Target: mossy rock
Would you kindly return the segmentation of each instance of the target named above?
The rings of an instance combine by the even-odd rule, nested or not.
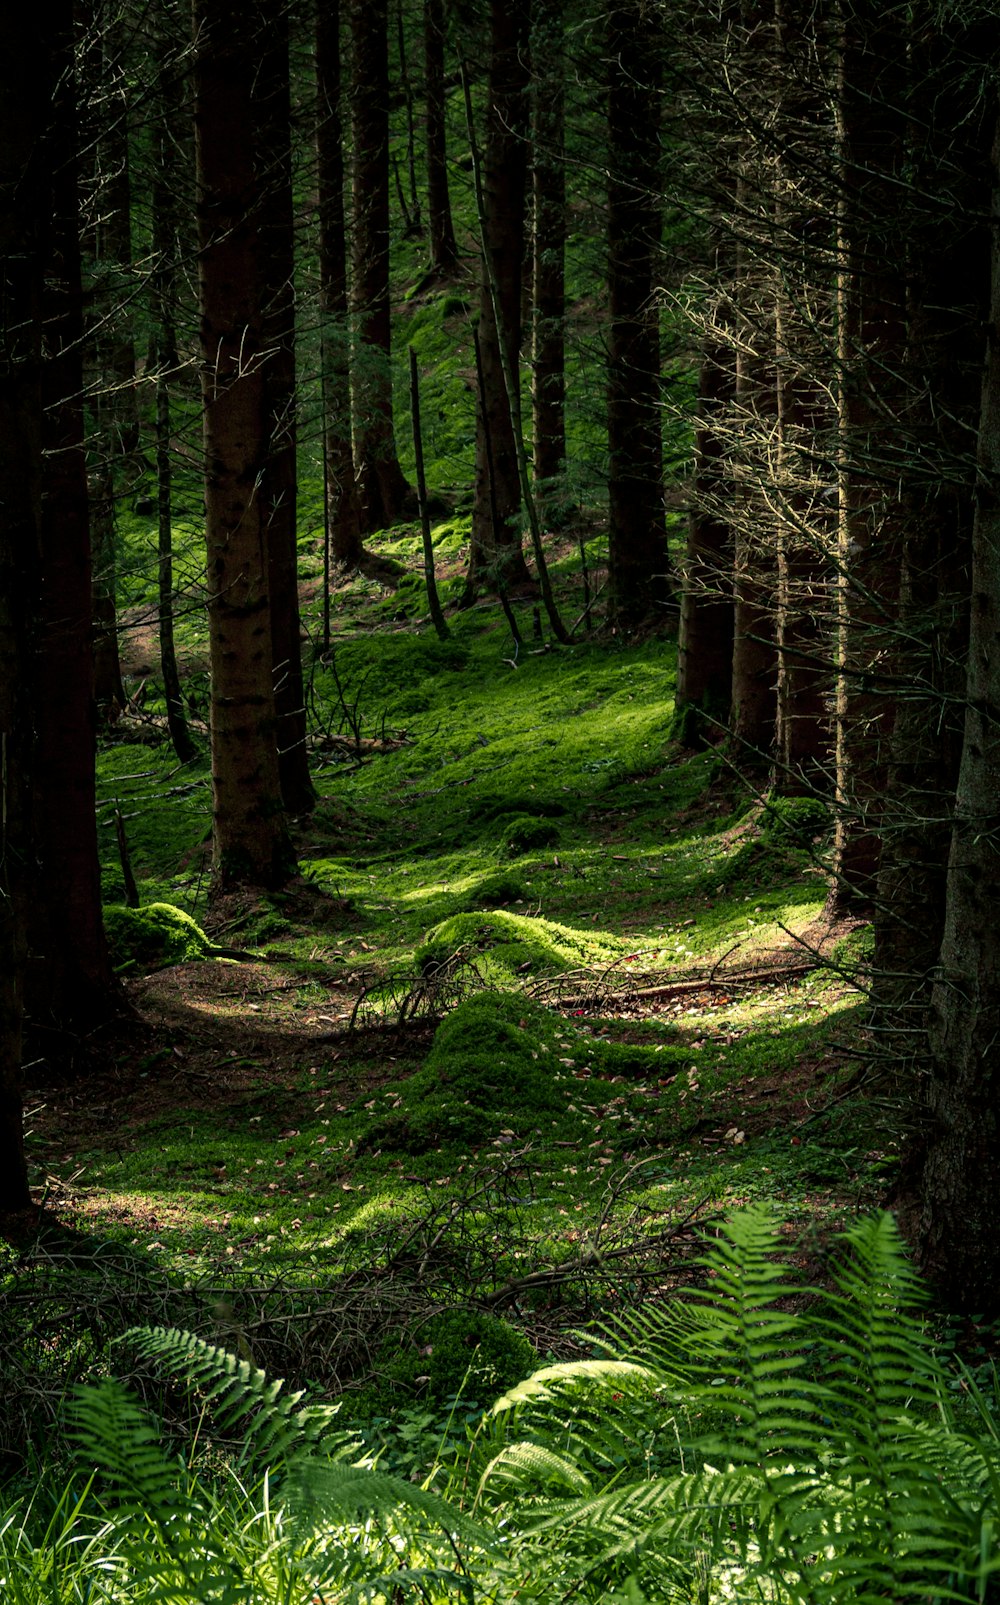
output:
[[[559,830],[551,820],[519,814],[508,820],[502,831],[501,842],[510,856],[519,856],[533,850],[558,845],[560,838]]]
[[[212,957],[216,951],[209,939],[193,919],[183,911],[167,903],[154,903],[136,910],[122,905],[106,907],[103,917],[113,966],[118,973],[127,973],[136,970],[149,970]]]
[[[583,967],[605,967],[621,956],[622,946],[599,932],[582,932],[548,920],[498,910],[485,916],[470,912],[453,915],[431,930],[415,955],[418,966],[426,975],[448,960],[460,947],[474,950],[485,959],[480,966],[489,981],[508,986],[526,974],[558,973]]]
[[[790,797],[772,796],[767,801],[760,828],[761,840],[767,844],[779,847],[808,847],[816,838],[828,832],[832,822],[831,810],[826,802],[816,797]]]
[[[445,1143],[475,1148],[508,1128],[532,1131],[540,1118],[562,1115],[566,1101],[553,1076],[559,1062],[553,1048],[558,1024],[549,1011],[523,997],[485,993],[458,1006],[439,1026],[424,1066],[402,1086],[403,1109],[373,1123],[359,1145],[359,1152],[381,1149],[418,1154]]]

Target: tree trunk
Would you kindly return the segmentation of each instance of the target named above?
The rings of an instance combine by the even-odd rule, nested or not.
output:
[[[726,513],[723,465],[725,445],[717,429],[734,398],[729,331],[715,327],[719,312],[706,331],[700,373],[694,441],[694,470],[681,603],[676,696],[676,733],[685,745],[699,745],[705,740],[718,740],[730,718],[734,629],[732,585],[732,532]]]
[[[28,1009],[37,1024],[60,1031],[86,1030],[112,1014],[119,1005],[102,924],[95,798],[95,721],[90,542],[84,439],[82,350],[83,326],[76,164],[77,149],[72,8],[68,0],[54,1],[48,8],[48,43],[56,79],[47,143],[47,165],[51,174],[49,244],[44,287],[42,388],[45,473],[41,508],[41,595],[36,653],[35,703],[38,713],[34,778],[34,820],[37,858],[37,883],[31,909],[32,965],[29,974]]]
[[[0,500],[4,515],[0,522],[0,738],[3,760],[0,770],[0,1178],[0,1212],[19,1210],[31,1205],[24,1150],[21,1073],[28,910],[31,894],[32,835],[33,681],[41,510],[42,440],[41,356],[42,282],[48,177],[44,169],[46,119],[52,93],[48,55],[51,5],[43,3],[22,15],[6,11],[0,24],[0,59],[4,63],[0,99],[0,246],[4,292],[0,325]]]
[[[186,721],[174,640],[173,587],[171,420],[170,383],[179,366],[175,327],[178,280],[178,193],[180,178],[175,128],[181,117],[178,71],[175,56],[180,29],[174,0],[160,0],[156,16],[156,118],[152,134],[152,170],[151,203],[154,265],[151,276],[155,327],[156,393],[156,466],[158,529],[158,614],[159,652],[169,735],[178,760],[186,764],[198,754]]]
[[[432,271],[443,276],[453,275],[458,265],[458,252],[451,211],[447,165],[445,70],[445,17],[444,0],[424,0],[425,114],[425,130],[427,177],[427,206],[430,243],[430,266]]]
[[[195,0],[195,106],[197,155],[200,325],[204,422],[206,533],[212,697],[213,872],[216,891],[241,883],[275,888],[293,874],[295,865],[281,801],[276,744],[269,603],[266,516],[259,489],[269,447],[262,342],[261,296],[257,272],[258,191],[254,157],[255,123],[251,94],[259,43],[247,29],[245,8],[235,0]]]
[[[532,382],[533,476],[539,505],[548,520],[563,520],[568,510],[563,482],[566,465],[565,412],[565,255],[566,221],[563,0],[536,0],[532,21]]]
[[[340,0],[317,0],[315,21],[317,94],[316,144],[318,197],[322,380],[327,548],[338,567],[356,568],[363,556],[361,513],[351,435],[350,356],[341,99]]]
[[[876,909],[873,996],[878,1051],[892,1080],[912,1092],[914,1070],[925,1069],[927,1003],[942,941],[952,814],[962,743],[962,702],[968,641],[969,575],[976,478],[974,450],[982,387],[982,330],[989,317],[988,158],[991,111],[969,93],[969,61],[989,60],[998,48],[994,21],[966,30],[954,18],[942,29],[922,7],[913,11],[914,37],[909,53],[910,94],[907,225],[910,270],[904,407],[899,418],[907,465],[903,485],[899,616],[891,656],[894,702]]]
[[[295,331],[295,222],[292,183],[291,118],[288,11],[284,0],[259,0],[256,9],[261,34],[254,82],[257,128],[256,146],[261,197],[258,234],[262,281],[265,392],[269,418],[269,447],[260,494],[266,526],[277,745],[282,800],[290,815],[310,813],[317,797],[309,775],[298,584],[297,516],[297,411]]]
[[[926,1096],[931,1125],[922,1186],[921,1255],[951,1308],[992,1318],[1000,1314],[1000,1041],[1000,926],[995,915],[1000,895],[1000,489],[1000,123],[993,146],[992,279],[988,345],[979,430],[977,494],[972,546],[972,598],[964,736],[947,881],[947,902],[939,974],[933,993],[930,1037],[931,1073]]]
[[[827,385],[819,378],[829,340],[829,254],[828,217],[817,203],[810,176],[820,167],[833,130],[827,124],[828,89],[821,76],[830,49],[813,0],[775,0],[777,153],[774,163],[775,276],[776,476],[778,599],[775,763],[772,790],[790,796],[828,790],[831,749],[828,580],[831,544],[835,533],[820,466],[827,459],[834,426]]]
[[[870,910],[875,897],[880,851],[880,824],[893,712],[889,671],[899,591],[900,531],[899,479],[905,468],[896,423],[904,404],[901,379],[905,350],[905,239],[900,216],[905,140],[905,16],[873,0],[845,0],[838,114],[841,187],[839,305],[840,514],[838,544],[836,734],[837,832],[831,905],[837,911]]]
[[[662,77],[662,19],[657,9],[641,0],[612,0],[607,15],[608,115],[608,272],[609,294],[608,371],[609,535],[608,620],[616,629],[628,631],[649,620],[663,625],[672,587],[664,521],[659,316],[656,298],[656,266],[660,253],[661,195],[659,120]]]
[[[358,337],[352,381],[356,463],[359,477],[364,528],[369,531],[391,526],[407,514],[414,499],[398,462],[394,431],[390,299],[388,0],[351,0],[350,13],[353,45],[352,126],[354,152],[353,189],[353,301]]]
[[[521,547],[521,491],[514,423],[504,377],[500,340],[505,342],[510,373],[520,374],[522,275],[525,243],[524,224],[527,172],[529,8],[526,0],[490,0],[490,60],[486,115],[486,131],[481,168],[485,245],[490,261],[502,329],[497,330],[490,267],[484,258],[481,269],[479,330],[482,364],[482,383],[477,412],[475,487],[467,592],[472,595],[483,581],[509,589],[531,582]],[[492,452],[493,479],[492,496],[487,453],[487,434]]]
[[[773,173],[770,160],[775,86],[774,11],[772,0],[741,0],[736,71],[740,112],[735,199],[736,240],[734,293],[735,365],[735,437],[732,442],[734,538],[734,643],[732,689],[732,727],[734,754],[741,767],[764,778],[769,774],[774,754],[777,708],[777,520],[773,511],[771,451],[777,413],[774,299],[774,266],[769,251],[774,225]]]

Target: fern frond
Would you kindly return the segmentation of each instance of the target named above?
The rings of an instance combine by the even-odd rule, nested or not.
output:
[[[244,1458],[259,1465],[274,1464],[323,1445],[329,1453],[349,1443],[349,1435],[335,1428],[338,1407],[311,1403],[303,1404],[304,1391],[286,1392],[282,1379],[272,1379],[247,1360],[180,1328],[131,1328],[120,1341],[129,1344],[137,1354],[154,1363],[174,1381],[200,1395],[218,1431],[242,1439]]]
[[[520,1442],[506,1446],[490,1460],[480,1480],[480,1494],[486,1489],[509,1484],[523,1497],[533,1485],[540,1491],[549,1492],[561,1488],[567,1493],[583,1496],[591,1493],[591,1481],[582,1468],[576,1455],[557,1452],[545,1445],[529,1442]]]
[[[179,1491],[179,1465],[164,1453],[157,1426],[134,1397],[116,1381],[110,1380],[78,1388],[70,1403],[70,1436],[79,1454],[98,1470],[102,1479],[110,1485],[117,1519],[133,1518],[165,1527],[175,1521],[186,1520],[190,1512],[190,1500]]]

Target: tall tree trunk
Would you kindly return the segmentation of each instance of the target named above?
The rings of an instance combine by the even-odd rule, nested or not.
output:
[[[836,721],[837,832],[831,905],[835,910],[870,909],[874,901],[880,853],[880,823],[893,709],[888,677],[899,591],[901,513],[898,486],[906,464],[897,446],[905,346],[905,239],[900,217],[905,141],[905,61],[907,26],[904,7],[887,8],[878,0],[843,0],[839,112],[841,190],[839,301],[840,519],[839,523]]]
[[[351,102],[354,155],[353,182],[353,300],[358,336],[352,380],[356,464],[360,483],[364,528],[370,531],[396,524],[408,511],[413,498],[399,464],[394,434],[390,299],[388,0],[349,0],[354,61]]]
[[[774,218],[773,176],[770,163],[775,83],[774,12],[772,0],[741,0],[736,64],[740,115],[735,201],[736,242],[734,295],[735,357],[735,404],[733,452],[734,570],[734,642],[732,688],[732,729],[735,753],[740,766],[766,776],[771,768],[776,731],[778,662],[776,650],[777,530],[770,492],[772,439],[776,423],[774,268],[769,258]]]
[[[95,694],[99,714],[113,720],[126,701],[120,666],[117,608],[117,508],[119,499],[131,493],[142,470],[131,286],[132,254],[128,87],[122,56],[125,47],[121,13],[103,0],[91,0],[86,8],[87,38],[81,66],[89,113],[84,133],[85,145],[92,153],[92,179],[85,233],[85,261],[91,307],[87,385],[90,396],[90,498],[94,618]]]
[[[536,0],[532,18],[532,381],[533,475],[539,504],[550,521],[566,511],[566,496],[562,484],[566,463],[565,412],[565,258],[566,225],[565,140],[565,58],[563,32],[563,0]]]
[[[34,781],[34,814],[38,882],[32,905],[29,1010],[39,1025],[72,1032],[108,1017],[119,1005],[102,924],[95,799],[95,723],[90,541],[84,440],[82,348],[83,328],[76,165],[78,144],[75,98],[73,18],[71,0],[54,0],[48,8],[48,43],[56,81],[47,141],[47,161],[51,174],[49,244],[43,308],[43,442],[46,459],[41,509],[41,589],[35,689],[38,724]]]
[[[458,252],[451,209],[447,165],[445,69],[445,0],[424,0],[425,132],[427,175],[427,207],[430,244],[430,264],[432,271],[444,276],[454,274],[458,264]]]
[[[895,691],[876,909],[873,995],[878,1049],[892,1078],[912,1092],[915,1068],[924,1069],[927,1003],[942,939],[952,813],[962,742],[962,711],[969,608],[969,573],[976,479],[974,447],[982,390],[982,330],[989,317],[988,153],[992,110],[970,94],[971,67],[996,55],[998,26],[994,20],[963,29],[956,18],[936,25],[930,5],[912,8],[914,38],[909,53],[910,90],[907,225],[909,255],[905,403],[898,422],[905,449],[899,614],[890,663]]]
[[[31,895],[32,809],[34,634],[37,619],[42,465],[41,332],[44,241],[49,183],[44,164],[46,120],[53,90],[48,55],[51,5],[45,0],[24,15],[7,10],[0,21],[0,247],[4,291],[0,324],[0,545],[0,1001],[0,1211],[16,1211],[31,1205],[24,1148],[21,1073],[28,910]]]
[[[511,402],[507,392],[499,341],[505,341],[509,371],[516,376],[520,370],[522,281],[527,170],[529,9],[527,0],[490,0],[490,58],[486,114],[486,134],[481,165],[484,257],[481,268],[479,332],[483,375],[477,411],[475,486],[467,592],[471,595],[485,579],[508,590],[530,581],[521,546],[521,490]],[[488,434],[492,459],[492,492],[487,451]],[[501,327],[498,331],[491,274]]]
[[[200,324],[204,426],[206,533],[212,699],[213,871],[217,891],[242,882],[272,888],[288,879],[295,866],[281,799],[276,742],[268,584],[267,522],[259,488],[269,448],[262,342],[261,294],[257,271],[258,178],[254,158],[256,127],[251,93],[259,42],[246,27],[246,8],[236,0],[194,0]]]
[[[772,789],[790,796],[828,789],[831,751],[828,578],[834,529],[818,465],[826,459],[834,421],[827,402],[828,388],[820,376],[830,337],[829,220],[808,183],[830,143],[833,129],[827,125],[827,91],[820,74],[830,58],[823,17],[814,0],[775,0],[777,150],[774,163],[775,274],[776,476],[778,597],[775,767]]]
[[[325,521],[329,553],[338,566],[355,568],[363,557],[361,514],[351,434],[350,348],[344,192],[344,171],[341,99],[341,0],[316,0],[315,24],[317,92],[316,128],[324,459],[326,498]]]
[[[180,47],[180,20],[175,0],[160,0],[155,18],[156,88],[156,118],[152,133],[152,178],[151,195],[153,259],[152,281],[156,371],[156,468],[158,528],[158,614],[159,652],[170,739],[179,761],[186,764],[196,756],[197,750],[187,725],[174,640],[172,521],[171,403],[170,385],[179,367],[176,334],[178,278],[178,195],[180,176],[175,129],[181,118],[179,69],[176,54]]]
[[[950,1308],[994,1318],[1000,1313],[1000,1061],[1000,926],[995,915],[1000,897],[1000,499],[1000,123],[993,145],[992,278],[988,347],[979,429],[977,494],[972,547],[972,599],[964,737],[947,881],[947,901],[939,975],[933,991],[930,1040],[932,1069],[926,1096],[931,1127],[922,1183],[921,1253],[925,1267],[935,1276]]]
[[[659,118],[662,80],[663,22],[659,11],[642,0],[612,0],[607,13],[608,117],[608,272],[609,294],[608,369],[609,541],[608,619],[615,628],[628,631],[646,621],[665,622],[664,608],[672,589],[664,519],[659,314],[656,298],[656,266],[660,251],[661,197]]]
[[[261,36],[254,84],[260,193],[259,236],[262,282],[265,391],[269,418],[269,449],[260,493],[265,515],[279,775],[283,802],[290,814],[310,812],[317,798],[309,775],[298,583],[297,518],[297,410],[295,332],[295,222],[292,186],[291,116],[288,11],[284,0],[256,0]]]
[[[700,372],[694,442],[694,468],[681,601],[676,697],[677,735],[687,746],[718,738],[730,718],[734,629],[732,585],[732,532],[727,516],[723,461],[725,446],[718,427],[733,401],[730,332],[721,324],[721,307],[705,331]]]

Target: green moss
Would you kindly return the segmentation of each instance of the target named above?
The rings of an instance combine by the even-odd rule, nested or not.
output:
[[[470,899],[474,909],[497,909],[518,901],[526,901],[530,894],[530,890],[522,879],[510,873],[501,873],[484,878]]]
[[[761,838],[765,843],[780,846],[805,847],[829,829],[831,824],[831,810],[821,798],[807,796],[797,797],[770,796],[765,805],[765,813],[761,823]]]
[[[489,980],[511,984],[526,973],[557,973],[575,968],[606,965],[623,955],[621,945],[602,933],[578,931],[555,922],[499,910],[487,916],[464,912],[446,919],[430,931],[415,955],[418,966],[426,974],[448,960],[459,948],[467,948],[488,959],[486,969]]]
[[[565,1097],[554,1079],[558,1060],[553,1051],[557,1020],[545,1009],[523,997],[487,993],[461,1004],[441,1023],[424,1066],[403,1086],[403,1109],[373,1124],[359,1149],[397,1149],[416,1154],[446,1143],[476,1146],[508,1129],[532,1129],[541,1116],[559,1116],[565,1109]]]
[[[519,856],[535,849],[558,845],[560,838],[558,829],[550,820],[535,818],[525,814],[519,814],[510,819],[504,827],[501,838],[501,842],[511,856]]]
[[[215,949],[205,934],[191,917],[178,908],[166,903],[154,903],[140,909],[133,909],[123,906],[112,906],[104,909],[104,922],[114,968],[120,972],[153,969],[211,957]]]
[[[492,1398],[530,1374],[538,1360],[528,1338],[508,1323],[484,1312],[460,1309],[443,1311],[402,1336],[395,1336],[381,1349],[376,1364],[391,1396],[419,1394],[443,1402],[459,1397]]]

